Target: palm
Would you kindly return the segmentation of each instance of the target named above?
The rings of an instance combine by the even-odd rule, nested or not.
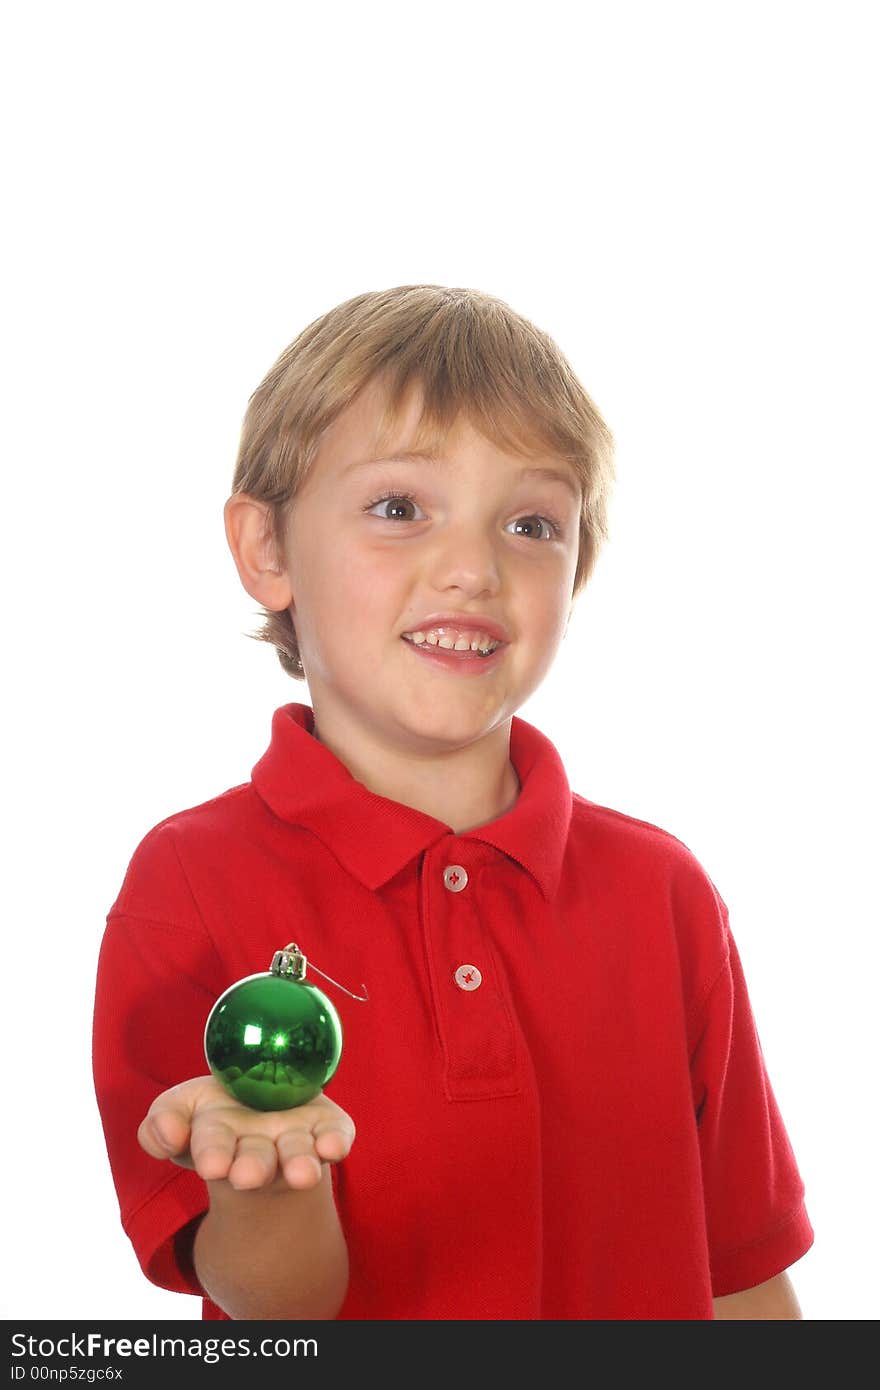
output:
[[[212,1076],[204,1076],[176,1085],[156,1098],[139,1129],[139,1140],[148,1153],[197,1171],[205,1181],[228,1180],[235,1188],[280,1187],[311,1187],[321,1180],[324,1164],[345,1158],[354,1138],[354,1126],[348,1114],[322,1093],[305,1105],[282,1111],[256,1111],[244,1106],[229,1095]]]

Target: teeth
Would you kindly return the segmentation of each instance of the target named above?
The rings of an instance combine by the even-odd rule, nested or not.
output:
[[[501,644],[486,633],[474,633],[471,637],[461,633],[457,635],[438,630],[416,631],[402,635],[416,645],[427,644],[449,650],[489,653]]]

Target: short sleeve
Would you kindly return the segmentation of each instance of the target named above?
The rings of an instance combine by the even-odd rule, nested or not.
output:
[[[809,1250],[815,1237],[804,1204],[804,1187],[768,1076],[739,955],[724,908],[728,955],[703,1007],[701,1028],[691,1058],[691,1072],[702,1167],[704,1200],[713,1298],[759,1285],[784,1270]]]
[[[190,1271],[178,1264],[174,1252],[174,1234],[209,1206],[206,1184],[195,1172],[147,1155],[137,1142],[137,1129],[155,1097],[174,1084],[208,1072],[202,1046],[206,1018],[223,986],[215,948],[201,924],[169,832],[154,829],[139,846],[129,866],[123,887],[108,917],[98,960],[93,1023],[92,1055],[95,1090],[122,1223],[145,1275],[154,1283],[174,1291],[206,1296]]]

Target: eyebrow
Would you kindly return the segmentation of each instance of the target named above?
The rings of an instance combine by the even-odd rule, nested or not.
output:
[[[429,450],[411,450],[359,460],[349,465],[343,472],[344,476],[358,469],[381,463],[398,463],[421,462],[443,463],[443,457]],[[536,477],[562,483],[576,499],[580,497],[580,488],[571,475],[558,469],[548,467],[527,465],[514,474],[517,479]]]

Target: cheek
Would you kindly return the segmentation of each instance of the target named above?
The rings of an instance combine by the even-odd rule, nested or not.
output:
[[[330,604],[341,609],[350,603],[352,593],[366,601],[375,585],[382,586],[392,566],[383,562],[383,556],[367,550],[341,526],[329,526],[318,521],[311,525],[309,515],[304,512],[297,520],[298,524],[293,532],[286,556],[292,587],[324,607]]]
[[[399,562],[401,557],[373,550],[368,554],[353,548],[346,553],[344,565],[340,564],[339,569],[345,571],[337,576],[339,587],[339,604],[347,607],[352,617],[375,614],[392,623],[400,616],[399,609],[406,591],[405,571]]]
[[[564,630],[571,602],[571,593],[574,577],[574,565],[558,561],[539,574],[534,568],[530,573],[523,573],[521,590],[523,606],[531,622],[544,629],[549,637]]]
[[[398,565],[391,563],[392,558],[375,553],[365,554],[356,547],[313,547],[302,555],[302,573],[306,581],[301,590],[303,610],[308,612],[308,624],[313,633],[313,640],[321,645],[335,646],[337,642],[349,649],[359,645],[369,646],[375,639],[377,633],[394,631],[403,613],[405,588]]]

